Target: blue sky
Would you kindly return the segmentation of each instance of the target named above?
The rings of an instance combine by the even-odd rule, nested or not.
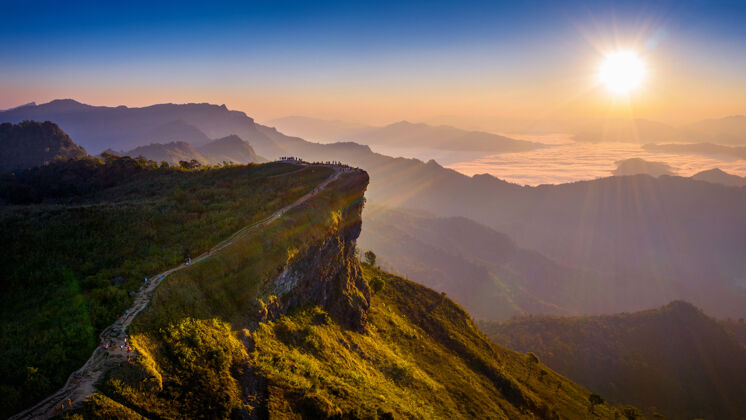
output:
[[[570,1],[450,2],[209,2],[130,2],[126,3],[3,1],[0,35],[0,108],[63,96],[100,104],[142,105],[154,102],[206,101],[226,104],[262,118],[296,114],[363,120],[382,120],[477,112],[514,117],[552,113],[587,87],[583,80],[604,48],[632,46],[643,49],[665,73],[659,75],[658,91],[639,112],[670,119],[691,119],[697,112],[695,101],[677,106],[665,105],[682,102],[668,97],[691,87],[692,95],[708,103],[707,112],[743,113],[746,61],[746,2],[669,1],[579,2]],[[599,99],[585,99],[586,105],[573,104],[574,114],[583,114]]]

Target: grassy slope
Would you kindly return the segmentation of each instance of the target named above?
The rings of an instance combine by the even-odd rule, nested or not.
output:
[[[546,417],[587,418],[589,392],[555,373],[531,358],[490,344],[459,306],[432,290],[373,268],[364,268],[365,280],[380,279],[386,284],[372,299],[366,333],[343,328],[339,321],[317,306],[300,307],[285,315],[277,312],[278,299],[266,293],[265,284],[290,264],[301,263],[315,244],[339,232],[339,208],[359,199],[359,195],[331,193],[339,190],[343,180],[329,186],[329,192],[271,225],[244,238],[205,261],[169,277],[155,293],[152,306],[133,323],[131,340],[141,357],[110,374],[99,395],[79,413],[87,417],[103,417],[109,413],[127,411],[128,416],[221,418],[241,413],[278,418],[345,416],[368,418],[395,416],[427,418],[450,416],[488,418]],[[607,419],[615,409],[605,405],[594,408],[596,414]]]
[[[242,227],[262,218],[306,193],[330,174],[326,168],[309,169],[300,175],[296,166],[284,164],[266,164],[188,172],[170,169],[146,168],[117,186],[99,191],[92,195],[65,197],[51,203],[0,207],[0,227],[6,239],[4,252],[0,253],[0,272],[2,280],[0,299],[0,346],[3,350],[0,366],[0,416],[12,414],[44,396],[61,385],[70,373],[82,364],[98,341],[97,333],[116,318],[130,303],[129,291],[137,289],[144,278],[181,263],[185,253],[198,254]],[[109,281],[118,276],[125,278],[125,283],[113,285]]]
[[[460,307],[440,294],[402,278],[368,267],[364,272],[369,281],[374,277],[382,279],[385,285],[374,297],[369,316],[370,334],[361,334],[342,329],[332,321],[326,320],[319,308],[311,308],[263,325],[250,335],[255,343],[249,356],[251,366],[262,374],[270,384],[267,403],[279,417],[299,413],[297,407],[306,403],[323,415],[348,414],[363,418],[387,414],[407,418],[504,418],[541,417],[584,418],[588,413],[588,391],[564,378],[527,356],[490,344]],[[609,406],[598,406],[594,411],[602,417],[614,417]],[[309,409],[301,414],[315,413]]]

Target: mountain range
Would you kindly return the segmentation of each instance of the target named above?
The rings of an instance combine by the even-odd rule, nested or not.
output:
[[[653,307],[669,301],[676,293],[675,286],[650,277],[644,281],[633,281],[608,271],[585,269],[561,263],[532,250],[521,248],[506,235],[464,217],[437,217],[421,211],[410,211],[369,206],[366,210],[364,229],[357,244],[363,249],[369,249],[375,252],[382,267],[439,291],[445,292],[478,319],[504,320],[514,316],[530,314],[553,314],[564,315],[597,314]]]
[[[376,147],[396,148],[425,148],[457,152],[469,151],[489,153],[503,153],[527,151],[545,146],[539,143],[513,139],[503,136],[486,132],[465,130],[445,125],[436,126],[420,123],[402,121],[380,127],[368,126],[340,121],[328,121],[302,117],[287,117],[270,121],[269,124],[286,133],[325,142],[336,141],[352,141]]]
[[[601,142],[606,141],[643,143],[714,143],[722,145],[746,146],[746,116],[738,115],[715,119],[703,120],[680,127],[675,127],[659,122],[641,119],[608,120],[589,122],[580,125],[575,130],[575,139],[579,141]]]
[[[539,316],[523,317],[500,323],[483,322],[479,325],[494,341],[518,350],[535,352],[547,365],[599,393],[610,400],[630,402],[650,413],[659,412],[672,419],[710,418],[727,419],[741,419],[746,411],[746,376],[733,372],[746,372],[746,348],[717,321],[709,317],[689,303],[677,301],[656,309],[633,313],[588,317],[559,317]]]
[[[613,177],[569,184],[523,187],[486,175],[467,176],[441,166],[434,161],[424,162],[415,159],[393,158],[372,152],[370,147],[349,142],[326,144],[312,143],[255,123],[242,113],[207,104],[165,105],[126,109],[95,107],[62,101],[14,110],[18,117],[20,110],[40,112],[53,104],[58,107],[67,103],[72,108],[66,116],[69,121],[92,121],[94,114],[138,116],[144,123],[129,122],[137,126],[159,118],[167,111],[171,122],[178,115],[191,114],[190,123],[206,133],[228,120],[230,129],[249,142],[261,156],[273,157],[272,150],[314,161],[337,160],[366,170],[372,177],[366,196],[372,203],[389,207],[421,210],[440,217],[466,217],[507,235],[521,248],[535,251],[566,266],[608,273],[634,290],[637,286],[660,291],[655,299],[688,299],[715,316],[743,316],[746,303],[743,281],[746,276],[746,244],[742,239],[746,234],[743,216],[746,212],[746,193],[743,189],[721,186],[680,177],[662,176],[658,178],[642,175]],[[100,138],[115,140],[116,130],[105,131],[103,125],[96,130]]]
[[[704,120],[681,126],[674,126],[659,122],[645,119],[612,119],[579,121],[559,124],[547,133],[568,132],[574,135],[575,140],[586,142],[601,142],[605,141],[643,143],[695,143],[706,142],[724,145],[746,145],[746,116],[738,115],[715,119]],[[363,124],[336,120],[332,121],[298,116],[291,116],[272,120],[267,123],[290,135],[326,142],[334,141],[351,140],[373,145],[364,141],[380,139],[379,133],[384,134],[387,129],[395,135],[396,143],[401,143],[400,139],[407,139],[408,132],[416,133],[415,139],[426,132],[435,139],[447,136],[449,131],[456,130],[451,127],[441,125],[437,126],[402,122],[383,127],[376,127]],[[486,137],[488,133],[477,131],[459,130],[463,133],[471,133],[475,138]],[[537,129],[533,123],[522,127],[518,132],[531,132]],[[505,131],[516,131],[515,124],[504,120]],[[382,138],[385,143],[393,139]]]
[[[17,122],[25,120],[52,121],[57,124],[89,152],[96,154],[108,149],[127,150],[157,142],[162,143],[177,141],[186,141],[196,148],[205,144],[210,140],[232,135],[236,135],[249,142],[265,156],[274,157],[281,155],[283,151],[269,138],[258,130],[253,120],[241,112],[230,111],[224,106],[205,104],[162,104],[141,108],[91,106],[69,99],[62,99],[39,105],[31,104],[0,112],[0,121]],[[198,129],[204,136],[195,132],[194,128]]]
[[[630,158],[615,162],[618,167],[612,172],[616,176],[647,175],[654,177],[659,177],[663,175],[670,176],[676,175],[674,168],[664,162],[649,161],[639,158]],[[718,168],[700,171],[689,177],[690,179],[712,183],[726,186],[741,187],[746,186],[746,177],[742,177],[728,173]]]

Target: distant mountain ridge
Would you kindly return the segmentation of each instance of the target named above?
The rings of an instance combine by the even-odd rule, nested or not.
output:
[[[468,131],[448,126],[433,126],[421,123],[412,123],[405,120],[361,134],[354,139],[366,144],[394,147],[427,147],[452,151],[480,151],[494,153],[517,152],[532,150],[544,146],[538,143],[514,139],[490,133],[475,131]]]
[[[207,159],[214,164],[225,162],[229,162],[242,164],[251,163],[263,162],[267,160],[256,153],[250,144],[236,135],[230,135],[225,137],[213,140],[199,148],[198,151]]]
[[[53,121],[61,127],[82,146],[96,154],[110,147],[121,151],[154,143],[153,134],[170,134],[158,142],[167,142],[177,140],[172,134],[176,131],[183,134],[188,126],[195,127],[209,138],[219,138],[235,134],[248,141],[259,150],[262,155],[274,157],[284,154],[284,150],[277,145],[258,128],[254,121],[242,112],[229,110],[223,105],[219,106],[205,103],[197,104],[159,104],[141,108],[93,106],[84,104],[70,99],[64,99],[38,105],[32,104],[9,110],[0,112],[0,121],[17,122],[28,119]],[[193,146],[204,145],[198,143]]]
[[[741,285],[746,277],[746,243],[742,240],[746,235],[746,191],[679,177],[663,176],[655,178],[644,175],[613,177],[569,184],[532,187],[523,187],[486,175],[467,176],[441,166],[435,161],[423,162],[415,159],[395,158],[372,152],[369,147],[350,142],[319,144],[284,135],[276,129],[256,124],[244,114],[213,105],[165,105],[127,109],[125,115],[137,115],[143,123],[157,119],[160,125],[178,118],[176,114],[193,113],[192,119],[181,118],[210,135],[206,130],[233,118],[240,122],[228,124],[228,129],[248,132],[248,137],[237,131],[228,132],[249,141],[258,153],[269,158],[285,155],[298,156],[310,161],[338,160],[366,170],[372,178],[366,195],[371,203],[426,211],[438,216],[459,216],[471,219],[508,235],[522,248],[534,250],[565,265],[614,273],[619,277],[642,281],[654,275],[662,285],[676,284],[679,290],[678,298],[690,300],[715,316],[746,316],[746,293]],[[110,140],[119,137],[117,124],[109,127],[90,116],[100,107],[83,106],[85,110],[72,112],[67,119],[95,124],[93,132]],[[103,107],[108,115],[117,109]],[[161,118],[165,108],[168,119]]]
[[[746,115],[734,115],[728,117],[713,119],[708,119],[688,125],[686,129],[693,133],[692,135],[697,141],[718,143],[728,145],[739,145],[746,146]]]
[[[231,135],[223,138],[217,139],[197,148],[186,142],[180,141],[165,143],[155,143],[145,146],[141,146],[125,152],[117,152],[118,155],[134,157],[141,156],[157,162],[165,161],[173,165],[177,165],[182,161],[196,160],[202,164],[220,164],[224,162],[238,164],[255,163],[267,160],[257,155],[249,144],[236,135]]]
[[[594,121],[581,124],[575,129],[575,140],[589,142],[597,142],[610,141],[614,142],[653,143],[714,143],[722,145],[746,146],[746,116],[737,115],[721,118],[704,120],[681,127],[675,127],[659,122],[643,119],[614,119]]]
[[[145,137],[156,143],[171,142],[180,141],[195,145],[205,144],[210,141],[209,137],[196,127],[180,119],[178,119],[159,126],[149,131]]]
[[[730,186],[742,187],[746,186],[746,177],[742,177],[727,173],[718,168],[699,172],[691,177],[692,179]]]
[[[647,279],[627,278],[603,271],[584,269],[560,263],[532,250],[520,248],[506,235],[463,217],[437,217],[427,213],[368,206],[364,218],[364,229],[357,243],[361,249],[372,249],[378,256],[379,263],[388,270],[398,273],[426,286],[446,293],[479,319],[503,320],[513,316],[529,314],[548,314],[567,315],[596,314],[635,309],[642,309],[668,302],[674,296],[676,287]]]
[[[615,162],[618,167],[612,172],[616,176],[626,176],[644,174],[656,177],[663,175],[675,175],[674,169],[666,163],[645,160],[640,158],[631,158]]]
[[[86,151],[75,143],[62,129],[52,122],[23,121],[17,124],[5,123],[0,124],[0,172],[18,169],[24,169],[45,164],[57,158],[67,159],[87,156]]]
[[[451,151],[476,151],[490,153],[502,153],[528,151],[545,146],[539,143],[518,140],[487,132],[466,130],[444,125],[437,126],[421,123],[402,121],[379,127],[336,121],[329,121],[303,117],[288,117],[270,121],[278,129],[300,137],[316,139],[322,141],[353,141],[372,146],[383,146],[389,148],[427,148]]]
[[[575,317],[569,318],[540,316],[524,317],[501,323],[482,322],[480,326],[493,341],[520,351],[536,353],[548,366],[590,388],[612,401],[626,401],[651,412],[658,411],[672,419],[710,418],[725,419],[741,419],[746,410],[746,375],[746,348],[718,322],[687,302],[674,302],[660,308],[635,313],[590,317]]]

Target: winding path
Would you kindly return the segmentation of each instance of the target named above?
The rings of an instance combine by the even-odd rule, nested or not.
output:
[[[57,414],[60,407],[64,403],[66,412],[69,408],[68,400],[75,406],[80,404],[89,396],[95,392],[95,385],[105,372],[115,365],[127,361],[127,352],[118,348],[126,336],[126,329],[137,315],[150,303],[154,291],[165,277],[189,266],[182,264],[154,276],[149,282],[141,287],[126,314],[104,329],[99,336],[100,342],[90,357],[81,368],[71,374],[63,387],[34,406],[13,416],[8,420],[25,419],[44,419],[52,417]],[[350,170],[330,165],[314,165],[334,168],[334,173],[311,191],[292,203],[278,210],[266,218],[239,230],[226,239],[192,260],[192,264],[199,262],[209,257],[213,254],[231,245],[238,239],[258,228],[268,225],[283,216],[286,212],[308,200],[320,192],[343,173]],[[103,348],[101,344],[112,341],[117,342],[107,350]],[[309,166],[305,163],[292,162],[297,165]]]

